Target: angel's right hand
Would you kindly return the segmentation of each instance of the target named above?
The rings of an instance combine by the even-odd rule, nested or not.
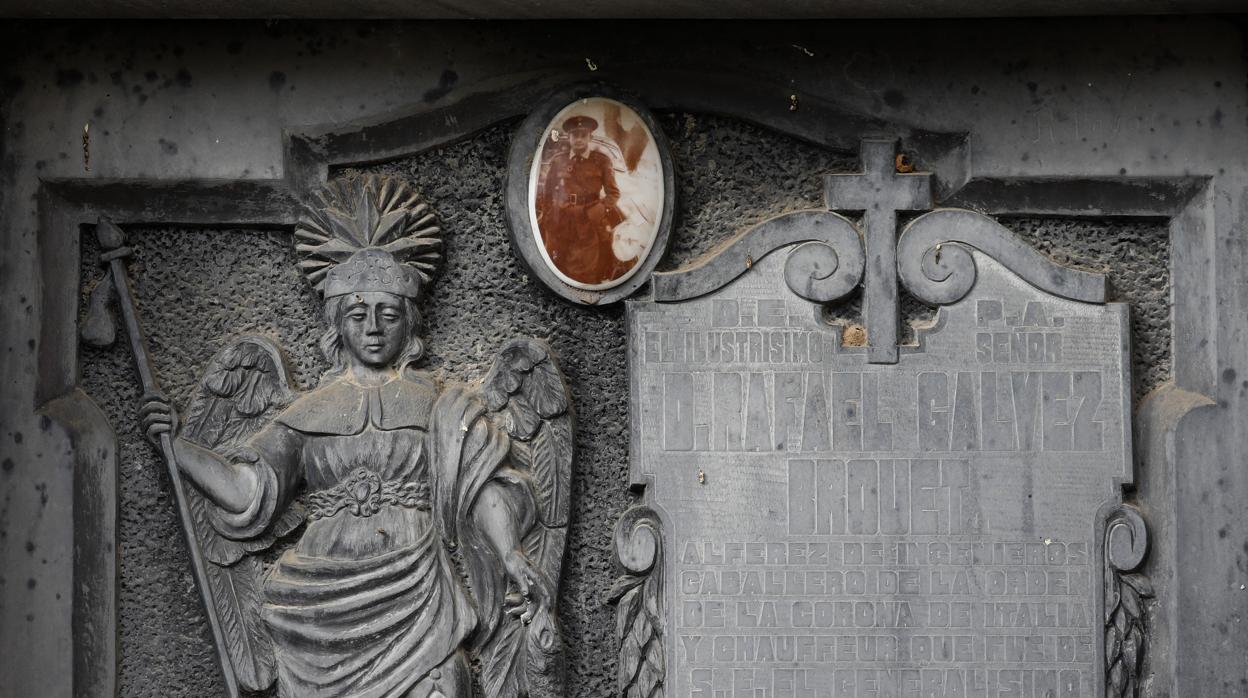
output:
[[[172,437],[176,435],[179,419],[176,411],[171,402],[162,394],[147,393],[143,396],[140,411],[140,419],[141,427],[146,438],[154,445],[159,446],[161,434],[168,434]]]

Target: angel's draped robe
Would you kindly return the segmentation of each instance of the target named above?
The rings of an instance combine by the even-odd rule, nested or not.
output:
[[[442,673],[463,663],[455,654],[478,625],[494,627],[503,589],[501,566],[489,545],[473,527],[469,510],[482,488],[493,481],[510,494],[506,499],[519,530],[532,524],[532,493],[510,468],[503,467],[509,446],[508,436],[483,417],[483,405],[467,390],[455,386],[439,396],[433,382],[416,373],[378,387],[361,387],[342,377],[302,396],[248,442],[249,458],[261,482],[248,508],[239,514],[215,508],[211,517],[219,533],[238,540],[260,535],[289,504],[301,483],[313,492],[330,490],[363,468],[378,475],[374,481],[427,484],[430,494],[425,507],[384,504],[367,516],[346,507],[331,516],[311,520],[299,541],[282,555],[264,581],[262,615],[276,644],[279,694],[304,698],[349,698],[399,697],[436,688],[452,698],[468,687]],[[467,588],[448,554],[448,543],[463,551]]]

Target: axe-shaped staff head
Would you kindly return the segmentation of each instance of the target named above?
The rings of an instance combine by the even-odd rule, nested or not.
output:
[[[102,248],[106,251],[111,251],[119,249],[125,245],[125,234],[117,225],[110,220],[104,217],[99,217],[96,229],[97,237]]]
[[[111,305],[117,297],[117,290],[110,261],[129,254],[130,250],[125,244],[125,235],[121,228],[107,218],[100,217],[96,226],[96,236],[103,251],[100,260],[106,267],[105,275],[97,283],[91,292],[86,316],[79,334],[85,343],[93,347],[104,348],[112,346],[116,339],[116,322]]]

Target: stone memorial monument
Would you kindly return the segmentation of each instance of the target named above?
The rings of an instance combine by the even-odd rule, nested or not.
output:
[[[1227,15],[973,19],[968,14],[1124,12],[1103,0],[988,5],[947,0],[901,9],[873,3],[391,3],[381,14],[555,15],[787,17],[795,22],[331,22],[278,20],[225,23],[21,22],[14,15],[141,11],[118,0],[19,8],[0,3],[0,493],[0,698],[305,698],[1194,698],[1248,695],[1248,89],[1243,8],[1213,0],[1184,8]],[[229,10],[262,18],[322,12],[327,5],[259,0]],[[171,0],[160,7],[193,15],[219,7]],[[1175,5],[1133,0],[1130,12],[1175,11]],[[916,18],[842,21],[879,12]]]

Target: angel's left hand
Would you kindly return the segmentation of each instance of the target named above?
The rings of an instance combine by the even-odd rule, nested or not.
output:
[[[518,593],[514,595],[509,594],[505,602],[505,611],[512,616],[518,616],[525,625],[529,624],[539,610],[549,610],[552,602],[550,584],[543,573],[520,551],[513,550],[506,554],[503,561],[508,575],[514,583]]]

